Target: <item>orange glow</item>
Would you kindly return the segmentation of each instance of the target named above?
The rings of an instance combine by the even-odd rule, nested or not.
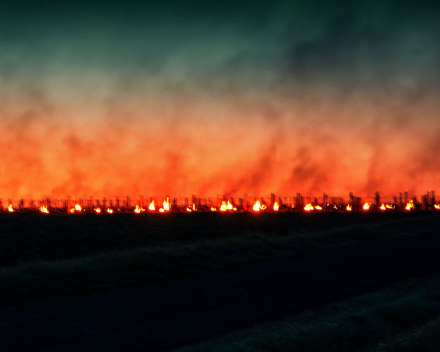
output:
[[[216,212],[217,210],[217,208],[216,207],[212,207],[209,209],[213,212]]]
[[[368,211],[370,209],[371,203],[365,203],[363,207],[364,212],[365,211]]]
[[[385,211],[386,209],[385,205],[383,203],[380,207],[380,210]]]
[[[101,213],[101,209],[100,208],[96,208],[94,209],[96,213]]]
[[[160,208],[159,211],[160,213],[164,213],[166,211],[162,208]]]
[[[275,202],[273,208],[273,209],[275,212],[279,211],[279,206],[278,202]]]
[[[226,209],[229,210],[233,210],[233,207],[229,200],[227,202]]]
[[[394,209],[395,207],[393,205],[387,204],[384,206],[388,209]]]
[[[76,209],[72,208],[70,209],[70,213],[74,214],[73,213],[76,211],[74,210]]]
[[[225,201],[222,201],[222,203],[220,207],[220,211],[225,212],[227,210],[227,206]]]
[[[10,212],[14,212],[14,210],[11,203],[10,205],[9,203],[8,210]]]
[[[193,204],[192,209],[194,211],[196,211],[196,207],[195,204]]]
[[[304,208],[304,210],[309,212],[314,210],[314,206],[313,208],[312,204],[307,204]]]
[[[352,211],[352,208],[349,203],[346,207],[347,212],[348,211]]]
[[[76,210],[74,211],[79,211],[79,213],[82,209],[82,207],[78,204],[76,204],[74,208]]]
[[[189,205],[186,209],[187,212],[192,212],[191,206],[190,208]]]
[[[318,205],[317,205],[313,208],[315,208],[315,210],[321,211],[322,209],[322,207]]]
[[[40,211],[41,213],[45,213],[48,214],[49,212],[46,206],[44,206],[44,205],[40,207]]]
[[[169,198],[168,196],[166,200],[164,200],[163,205],[163,210],[162,212],[166,211],[170,211],[170,207]]]
[[[113,214],[113,209],[107,208],[106,212],[107,210],[107,213],[112,214]]]
[[[258,212],[262,209],[261,206],[260,202],[257,200],[253,206],[253,211]]]
[[[440,210],[440,204],[434,204],[434,208],[438,210]]]
[[[414,206],[413,200],[410,200],[407,204],[405,208],[405,210],[410,211],[414,209],[415,209],[415,204]]]
[[[148,208],[150,211],[155,211],[155,206],[154,199],[150,204]]]

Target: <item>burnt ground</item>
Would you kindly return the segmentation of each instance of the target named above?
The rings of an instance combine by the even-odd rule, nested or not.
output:
[[[123,291],[61,301],[48,306],[4,313],[0,317],[0,350],[5,351],[94,351],[98,350],[113,351],[159,351],[184,345],[267,321],[292,315],[299,311],[373,289],[391,282],[440,270],[440,235],[427,229],[415,237],[406,237],[386,242],[359,246],[352,246],[329,251],[316,256],[287,259],[212,277],[189,280],[127,291]]]

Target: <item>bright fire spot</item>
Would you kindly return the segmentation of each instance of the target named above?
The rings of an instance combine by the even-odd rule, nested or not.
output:
[[[332,207],[337,210],[339,208],[335,205]]]
[[[74,207],[73,209],[72,207],[70,210],[70,213],[74,213],[75,211]]]
[[[40,207],[40,212],[43,213],[49,213],[49,212],[46,206],[45,207],[44,205]]]
[[[144,209],[138,205],[136,205],[134,212],[139,214],[140,213],[145,211],[145,209]]]
[[[220,207],[220,211],[225,212],[227,207],[226,202],[224,201],[222,201],[222,203]]]
[[[318,205],[317,205],[313,208],[320,211],[321,209],[322,211],[322,207]]]
[[[365,203],[363,207],[364,212],[365,211],[368,211],[370,209],[371,203]]]
[[[260,202],[257,200],[253,206],[253,211],[258,212],[262,209]]]
[[[155,206],[154,199],[150,204],[148,208],[150,211],[155,211]]]
[[[97,213],[101,213],[101,209],[99,208],[95,208],[95,212]]]
[[[14,212],[14,210],[11,203],[8,207],[8,211],[10,212]]]
[[[160,208],[159,211],[160,213],[164,213],[166,211],[162,208]]]
[[[163,210],[161,207],[162,211],[160,212],[169,211],[170,211],[169,197],[168,196],[166,200],[164,200],[163,205]]]
[[[380,210],[385,211],[386,209],[385,205],[383,203],[380,207]]]
[[[107,213],[112,214],[113,213],[113,209],[107,208],[106,212],[107,210]]]
[[[440,210],[440,204],[434,204],[434,208],[438,210]]]
[[[228,201],[226,207],[227,210],[233,210],[233,207],[229,200]]]
[[[347,212],[348,211],[352,211],[352,208],[349,203],[346,207]]]
[[[193,204],[192,209],[194,211],[196,211],[196,207],[195,204]]]
[[[81,211],[82,209],[80,205],[78,204],[77,203],[74,207],[76,211]]]
[[[405,210],[409,211],[413,209],[415,209],[415,207],[413,201],[414,200],[410,200],[407,204],[405,208]]]
[[[188,206],[186,209],[187,212],[192,212],[192,209]]]
[[[215,207],[211,207],[211,209],[209,209],[213,212],[216,212],[217,210],[217,208]]]
[[[273,209],[275,212],[279,211],[279,206],[278,202],[275,202],[273,206]]]
[[[387,204],[384,206],[388,209],[394,209],[394,206],[389,204]]]
[[[313,205],[311,204],[307,204],[304,208],[305,211],[313,211],[314,209]]]

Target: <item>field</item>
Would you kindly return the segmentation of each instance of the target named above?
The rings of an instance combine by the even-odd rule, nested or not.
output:
[[[135,303],[140,291],[168,305],[159,313],[169,317],[163,324],[171,329],[173,317],[178,317],[186,311],[190,316],[186,334],[171,335],[159,341],[145,339],[138,342],[139,346],[149,346],[150,350],[161,350],[206,341],[187,350],[310,350],[313,344],[319,344],[314,350],[331,350],[327,344],[334,336],[335,346],[345,341],[343,336],[352,336],[347,350],[359,350],[363,340],[369,339],[371,347],[380,345],[383,350],[399,344],[400,334],[411,331],[418,336],[427,336],[440,319],[440,310],[436,308],[440,291],[436,285],[440,261],[436,253],[440,247],[440,214],[433,212],[395,213],[337,213],[219,214],[211,213],[189,214],[80,214],[74,215],[0,214],[0,306],[4,320],[33,315],[26,312],[46,312],[65,309],[66,303],[111,300],[112,295],[131,296]],[[414,311],[404,306],[406,321],[403,327],[376,316],[371,312],[392,310],[409,300]],[[201,329],[190,328],[192,318],[197,326],[197,316],[190,304],[206,304],[205,315],[210,312],[213,324],[205,323]],[[260,283],[272,286],[274,290],[262,291],[244,302],[234,298],[234,292],[247,289],[258,293]],[[216,310],[242,310],[242,317],[232,322],[225,317],[221,324],[214,324],[220,313]],[[181,304],[164,302],[170,290],[192,297]],[[215,304],[202,292],[196,299],[191,292],[204,287],[213,292],[223,292]],[[297,295],[297,302],[292,303],[275,289],[282,282],[287,293]],[[358,309],[356,327],[347,323],[341,323],[354,308]],[[322,285],[323,293],[310,292],[312,285]],[[383,335],[379,332],[388,324],[393,333]],[[12,323],[8,338],[12,345],[15,337]],[[41,346],[47,346],[48,336],[39,337]],[[118,326],[122,334],[129,334],[125,326]],[[353,331],[349,335],[341,334],[341,329]],[[415,339],[406,337],[408,347]],[[96,309],[106,310],[99,302]],[[268,305],[271,299],[281,303]],[[353,300],[352,295],[364,295]],[[430,314],[416,314],[419,310]],[[433,275],[426,279],[417,277]],[[150,323],[159,326],[158,321]]]

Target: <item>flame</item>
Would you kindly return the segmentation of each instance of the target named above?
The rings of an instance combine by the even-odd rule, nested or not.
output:
[[[318,205],[317,205],[313,208],[316,210],[321,211],[322,209],[322,207]]]
[[[107,210],[107,213],[112,214],[113,214],[113,209],[107,208],[106,212]]]
[[[225,212],[227,208],[226,202],[224,201],[222,201],[222,203],[220,207],[220,211]]]
[[[260,202],[257,200],[253,206],[253,211],[258,212],[262,209],[261,206]]]
[[[80,205],[78,204],[77,203],[74,207],[76,211],[81,211],[82,209]]]
[[[150,211],[155,211],[155,208],[154,199],[150,204],[148,208]]]
[[[74,213],[75,211],[74,207],[73,209],[72,207],[70,210],[70,213]]]
[[[233,210],[233,207],[229,200],[228,201],[226,207],[227,210]]]
[[[138,205],[136,205],[136,208],[135,206],[134,212],[139,214],[140,213],[145,211],[146,210]]]
[[[217,210],[217,208],[215,207],[211,207],[211,209],[209,209],[213,212],[216,212]]]
[[[434,208],[438,210],[440,210],[440,204],[434,204]]]
[[[364,211],[368,211],[370,209],[371,203],[368,203],[368,202],[364,204],[363,209]]]
[[[382,204],[379,209],[383,211],[387,210],[386,209],[385,204]]]
[[[273,209],[275,212],[279,211],[279,206],[278,202],[275,202],[273,206]]]
[[[186,209],[187,212],[192,212],[191,206],[190,208],[189,205]]]
[[[413,201],[414,200],[410,200],[407,204],[405,208],[405,210],[409,211],[413,209],[415,209],[415,207]]]
[[[10,212],[14,212],[14,210],[11,203],[10,205],[9,203],[8,210]]]
[[[99,208],[95,208],[95,212],[97,213],[101,213],[101,209]]]
[[[49,212],[46,206],[44,206],[44,205],[40,207],[40,212],[43,213],[47,213],[48,215]]]
[[[333,208],[337,210],[339,208],[335,205],[333,205]]]
[[[313,204],[307,204],[304,208],[305,211],[313,211],[314,209],[315,208],[311,205]]]
[[[168,196],[167,199],[163,201],[163,208],[159,209],[160,212],[162,213],[166,211],[170,211],[170,199]],[[162,212],[161,210],[162,209]]]
[[[166,211],[162,208],[160,208],[159,211],[160,213],[164,213]]]
[[[196,207],[194,203],[193,202],[192,210],[195,211],[196,211]]]
[[[352,211],[352,205],[351,207],[349,203],[346,207],[347,212],[348,211]]]

